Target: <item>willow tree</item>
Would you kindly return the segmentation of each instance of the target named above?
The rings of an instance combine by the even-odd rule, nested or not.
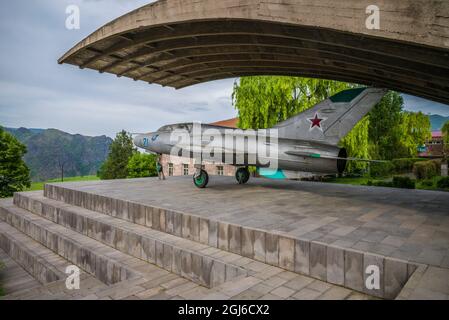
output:
[[[233,104],[238,111],[239,119],[239,127],[243,129],[255,129],[268,128],[297,114],[311,107],[330,96],[343,90],[353,87],[349,84],[335,81],[304,78],[277,76],[256,76],[252,77],[244,77],[234,84],[233,99]]]
[[[371,154],[372,150],[369,141],[368,129],[370,124],[370,120],[369,116],[365,116],[361,121],[357,123],[351,131],[340,141],[339,145],[347,150],[348,155],[352,157],[364,159],[371,159]],[[346,170],[349,172],[359,172],[365,170],[367,167],[367,162],[359,161],[349,161]]]
[[[447,121],[442,127],[441,132],[442,130],[443,138],[443,152],[446,158],[449,152],[449,121]]]
[[[429,117],[421,112],[403,112],[401,115],[401,123],[399,128],[401,139],[400,137],[400,142],[402,145],[402,149],[406,150],[407,156],[416,156],[418,147],[420,145],[422,145],[431,138],[431,125]]]
[[[343,90],[355,87],[355,85],[336,81],[307,78],[276,76],[257,76],[253,77],[244,77],[234,84],[233,99],[233,104],[238,111],[239,121],[239,127],[243,129],[250,129],[270,128],[276,124],[312,107],[323,100]],[[348,151],[349,156],[354,157],[369,158],[368,135],[368,130],[369,120],[365,117],[360,123],[356,125],[346,137],[341,141],[340,146],[345,147]],[[348,168],[350,170],[362,169],[366,167],[366,163],[360,162],[355,163],[351,163]]]
[[[441,131],[442,131],[444,142],[445,144],[449,144],[449,121],[447,121],[442,127]]]

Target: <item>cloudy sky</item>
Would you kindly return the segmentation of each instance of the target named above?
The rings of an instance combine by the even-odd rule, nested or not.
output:
[[[57,59],[77,42],[104,24],[117,17],[149,2],[149,0],[13,0],[15,1],[0,1],[0,125],[10,127],[55,128],[72,133],[113,136],[123,128],[131,132],[146,132],[154,130],[165,124],[187,121],[196,121],[209,122],[233,117],[237,114],[231,104],[231,95],[234,78],[202,84],[179,90],[153,85],[107,74],[100,74],[91,70],[81,70],[73,66],[57,64]],[[421,110],[427,113],[436,113],[449,116],[449,107],[411,96],[405,96],[406,107],[411,110]],[[72,4],[78,5],[81,12],[81,30],[67,30],[65,26],[66,14],[66,7]]]

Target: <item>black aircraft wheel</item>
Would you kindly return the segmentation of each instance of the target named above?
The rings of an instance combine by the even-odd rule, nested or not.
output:
[[[239,168],[236,172],[236,179],[239,184],[243,184],[247,183],[250,177],[250,173],[248,169],[249,168]]]
[[[193,177],[193,181],[196,187],[200,188],[204,188],[207,186],[209,179],[209,177],[206,171],[202,170],[201,169],[199,173],[195,173]]]

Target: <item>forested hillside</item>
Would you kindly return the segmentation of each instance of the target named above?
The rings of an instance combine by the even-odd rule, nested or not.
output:
[[[447,117],[446,117],[439,115],[433,114],[429,116],[430,122],[431,120],[432,130],[441,130],[441,129],[446,122],[449,121],[449,116]]]
[[[24,159],[31,171],[31,179],[34,181],[42,181],[60,177],[62,169],[64,170],[64,176],[82,176],[95,174],[107,157],[109,146],[112,142],[111,138],[105,136],[91,137],[78,134],[74,135],[55,129],[30,129],[22,128],[16,129],[4,128],[27,146],[28,151]]]

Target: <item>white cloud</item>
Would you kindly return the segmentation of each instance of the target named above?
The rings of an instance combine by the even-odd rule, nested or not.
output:
[[[105,23],[118,16],[148,3],[148,0],[119,0],[107,1],[65,0],[61,1],[43,0],[33,2],[26,0],[19,0],[12,2],[0,2],[0,25],[3,40],[0,45],[0,124],[13,127],[57,128],[68,132],[95,135],[105,134],[112,136],[123,128],[135,132],[141,132],[154,130],[168,123],[188,121],[199,121],[208,122],[233,117],[236,113],[231,104],[232,79],[214,82],[178,90],[117,77],[88,70],[81,70],[69,65],[58,65],[57,60],[64,52],[84,37]],[[65,7],[70,4],[78,4],[81,10],[81,31],[65,30]]]

